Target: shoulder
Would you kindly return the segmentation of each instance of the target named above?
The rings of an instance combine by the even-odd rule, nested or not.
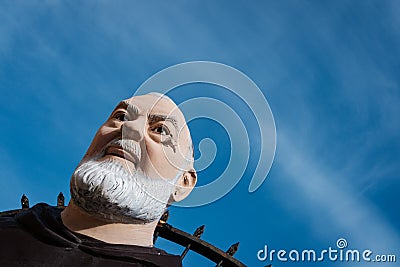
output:
[[[0,213],[0,241],[4,241],[5,238],[15,239],[21,235],[28,234],[25,224],[30,225],[34,225],[40,215],[44,209],[51,208],[49,205],[42,203],[34,206],[34,207],[24,210],[14,210]],[[4,242],[0,244],[4,247]]]
[[[0,231],[2,231],[11,228],[18,228],[18,226],[16,222],[15,217],[0,217]]]

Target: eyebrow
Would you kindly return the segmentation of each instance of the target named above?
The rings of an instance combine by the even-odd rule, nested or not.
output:
[[[148,125],[162,121],[168,121],[172,123],[177,132],[179,131],[178,122],[178,120],[173,116],[169,116],[161,114],[149,114],[148,117]],[[132,109],[133,111],[138,113],[139,112],[138,108],[134,105],[132,105],[129,101],[125,100],[123,100],[117,105],[113,112],[120,108],[127,109]]]
[[[125,109],[129,106],[129,103],[126,101],[123,101],[119,102],[119,104],[114,108],[113,112],[114,112],[118,109],[122,108]]]
[[[138,108],[134,105],[132,105],[129,101],[125,100],[123,100],[116,106],[113,112],[114,112],[119,109],[124,109],[131,113],[139,114],[139,112]]]
[[[174,126],[177,132],[178,132],[178,123],[176,118],[172,116],[170,116],[159,114],[149,114],[148,117],[148,123],[151,124],[156,123],[160,121],[167,121],[171,122]]]

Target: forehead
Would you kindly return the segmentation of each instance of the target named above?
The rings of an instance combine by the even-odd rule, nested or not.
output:
[[[177,123],[181,124],[185,124],[185,120],[183,114],[173,101],[170,98],[154,95],[147,94],[149,95],[136,96],[122,101],[117,105],[116,109],[121,108],[126,109],[130,112],[135,112],[141,115],[148,115],[146,116],[155,115],[161,115],[169,117],[174,119]]]

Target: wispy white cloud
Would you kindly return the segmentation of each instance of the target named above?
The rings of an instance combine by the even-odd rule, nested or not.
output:
[[[346,177],[338,177],[335,171],[326,166],[318,164],[318,160],[313,158],[305,151],[299,151],[297,146],[293,141],[290,136],[281,131],[279,138],[279,145],[282,156],[278,166],[283,169],[302,197],[301,203],[306,207],[302,211],[308,213],[307,217],[318,232],[322,240],[326,240],[331,235],[325,231],[329,229],[333,232],[341,232],[350,233],[351,236],[346,237],[351,244],[351,248],[364,248],[375,249],[376,252],[396,253],[400,245],[400,238],[396,229],[385,219],[385,215],[362,195],[363,188],[354,188],[353,180],[359,178],[356,176],[363,174],[347,173],[340,174]],[[293,199],[283,199],[288,206]],[[329,220],[321,220],[321,215],[328,216]],[[312,142],[308,144],[312,147]]]

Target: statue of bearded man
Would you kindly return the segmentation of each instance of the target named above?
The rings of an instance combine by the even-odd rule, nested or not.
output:
[[[172,100],[162,95],[152,93],[141,96],[136,96],[120,102],[103,125],[98,130],[89,148],[71,177],[70,184],[71,199],[67,207],[63,210],[41,203],[24,212],[19,213],[15,218],[1,218],[0,229],[0,241],[3,247],[0,253],[0,266],[11,266],[181,266],[180,257],[153,247],[153,234],[158,221],[168,205],[187,197],[195,185],[197,177],[193,165],[193,152],[190,134],[182,113]]]

